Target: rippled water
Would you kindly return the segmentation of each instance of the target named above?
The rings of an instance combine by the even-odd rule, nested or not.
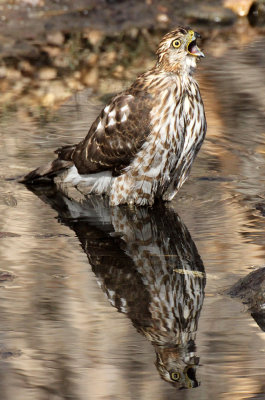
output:
[[[208,136],[195,164],[190,178],[172,203],[148,209],[131,210],[126,207],[110,209],[101,199],[93,197],[82,207],[77,203],[57,194],[52,188],[41,188],[35,193],[7,178],[17,176],[50,159],[55,148],[63,144],[72,143],[83,137],[102,105],[99,99],[86,92],[78,95],[59,110],[48,121],[44,119],[34,120],[22,111],[2,118],[0,125],[2,146],[0,172],[1,182],[0,203],[1,214],[0,235],[0,280],[0,386],[1,400],[56,399],[230,399],[265,399],[265,334],[240,302],[224,295],[224,290],[250,272],[253,266],[263,266],[265,255],[264,214],[265,120],[264,79],[265,67],[264,42],[255,42],[243,51],[234,51],[217,60],[210,57],[203,64],[199,75],[208,118]],[[187,386],[189,390],[177,390]]]

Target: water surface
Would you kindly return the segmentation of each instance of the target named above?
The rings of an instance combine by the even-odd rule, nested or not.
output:
[[[56,399],[197,399],[265,399],[265,334],[240,302],[224,295],[224,290],[251,271],[254,266],[263,266],[265,255],[264,214],[265,127],[264,75],[265,71],[264,44],[257,41],[241,51],[227,52],[222,59],[206,59],[199,75],[209,125],[207,139],[193,167],[191,176],[172,203],[148,209],[131,210],[126,207],[111,209],[101,199],[93,198],[83,207],[43,187],[37,194],[7,178],[19,175],[51,159],[53,150],[58,146],[75,142],[84,136],[102,106],[101,100],[89,92],[79,94],[46,119],[34,119],[23,110],[3,116],[0,123],[1,138],[0,249],[0,298],[0,386],[1,400]],[[168,383],[171,370],[179,383]],[[178,391],[178,386],[194,388]]]

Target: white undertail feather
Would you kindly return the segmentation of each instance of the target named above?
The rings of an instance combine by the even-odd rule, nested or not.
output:
[[[111,171],[105,171],[97,173],[85,175],[80,175],[77,170],[76,166],[72,166],[68,171],[67,175],[64,179],[64,183],[70,183],[75,186],[80,184],[84,185],[88,188],[88,192],[92,193],[101,194],[108,193],[110,189],[111,185],[113,179]]]

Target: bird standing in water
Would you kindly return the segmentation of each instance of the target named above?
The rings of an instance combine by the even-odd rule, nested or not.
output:
[[[166,201],[171,201],[189,175],[191,166],[203,142],[206,131],[206,122],[203,104],[198,85],[193,76],[197,60],[205,56],[195,43],[199,34],[188,28],[181,27],[164,35],[157,50],[157,62],[151,70],[139,76],[130,88],[115,96],[105,107],[92,125],[85,139],[75,145],[65,146],[56,150],[58,158],[43,167],[38,168],[21,179],[21,183],[34,184],[44,179],[61,180],[63,184],[86,187],[86,193],[108,194],[112,206],[121,204],[152,205],[156,198],[161,198]]]

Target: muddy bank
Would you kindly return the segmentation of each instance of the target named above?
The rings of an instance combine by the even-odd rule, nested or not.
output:
[[[0,31],[0,106],[2,110],[13,109],[22,104],[31,107],[53,107],[62,103],[76,91],[89,87],[95,90],[105,92],[107,79],[117,80],[117,92],[121,88],[123,80],[125,85],[138,73],[149,67],[154,58],[153,54],[159,40],[165,32],[180,24],[188,24],[202,33],[203,39],[202,46],[206,48],[208,54],[218,55],[230,46],[239,47],[263,34],[263,28],[252,28],[247,17],[253,1],[247,0],[236,2],[229,0],[211,2],[207,1],[201,2],[164,0],[163,2],[150,0],[142,1],[109,0],[91,1],[80,0],[73,2],[65,0],[60,2],[49,0],[24,0],[0,3],[1,18]]]

